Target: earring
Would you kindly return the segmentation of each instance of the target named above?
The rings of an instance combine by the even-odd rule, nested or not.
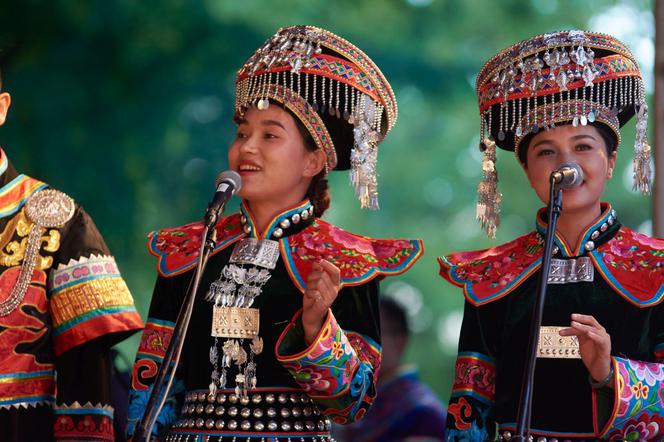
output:
[[[500,204],[502,199],[502,195],[498,190],[498,178],[497,171],[495,167],[496,157],[496,143],[488,137],[480,145],[480,149],[484,154],[482,163],[483,177],[477,188],[478,200],[476,208],[476,218],[481,224],[490,238],[495,238],[496,231],[500,221]]]

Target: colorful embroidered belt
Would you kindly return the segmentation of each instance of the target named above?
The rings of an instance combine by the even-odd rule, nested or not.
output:
[[[187,436],[205,436],[207,440],[223,441],[225,436],[230,439],[247,436],[247,441],[254,437],[263,438],[269,436],[298,437],[322,442],[332,440],[330,436],[331,422],[308,396],[295,389],[253,391],[244,397],[240,397],[230,390],[225,390],[212,395],[206,390],[189,391],[185,395],[185,401],[182,407],[179,418],[169,431],[167,441],[185,441]]]

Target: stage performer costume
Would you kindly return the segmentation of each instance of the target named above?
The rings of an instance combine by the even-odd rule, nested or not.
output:
[[[3,441],[24,441],[75,440],[114,441],[110,385],[112,370],[110,347],[142,327],[142,322],[134,307],[133,299],[113,258],[89,215],[70,197],[38,180],[17,172],[0,148],[0,307],[0,425]]]
[[[375,173],[378,144],[395,123],[397,109],[394,94],[379,68],[355,46],[324,29],[308,26],[282,28],[261,47],[238,72],[235,109],[239,135],[229,151],[229,162],[242,176],[241,211],[221,219],[216,228],[216,243],[200,285],[175,382],[152,432],[157,439],[171,441],[197,440],[224,441],[276,440],[329,441],[331,422],[345,423],[360,419],[373,402],[381,353],[378,311],[379,279],[405,272],[424,251],[419,240],[376,239],[347,232],[319,218],[328,205],[321,203],[321,187],[327,196],[326,173],[334,169],[351,169],[351,178],[363,207],[377,208],[377,183]],[[157,258],[158,278],[133,372],[129,430],[130,438],[143,414],[158,369],[169,344],[177,314],[194,271],[203,229],[202,222],[154,232],[149,237],[149,251]],[[262,146],[282,146],[279,140],[292,140],[284,127],[290,122],[299,129],[296,138],[311,140],[306,154],[321,155],[317,174],[294,203],[278,208],[268,222],[260,223],[257,210],[265,201],[253,189],[276,168]],[[328,262],[338,269],[338,295],[324,311],[319,332],[307,343],[305,322],[314,274],[320,273],[319,262]],[[299,179],[303,173],[294,155],[291,170],[280,170]],[[266,179],[266,192],[278,182]]]
[[[575,161],[585,174],[581,186],[563,192],[563,210],[556,234],[535,370],[530,433],[536,441],[609,440],[663,440],[664,434],[664,241],[635,232],[620,224],[618,210],[600,199],[606,181],[612,177],[621,127],[636,113],[635,188],[649,192],[649,146],[646,139],[647,113],[643,84],[638,67],[628,48],[611,36],[589,32],[571,31],[537,36],[506,49],[486,63],[476,82],[482,124],[483,180],[479,186],[478,217],[491,236],[496,233],[501,195],[497,192],[496,146],[515,152],[539,198],[547,203],[549,170],[535,170],[536,164]],[[449,440],[510,440],[515,433],[519,399],[548,216],[545,208],[537,212],[535,230],[507,243],[481,251],[453,253],[439,259],[442,277],[464,290],[465,307],[452,393],[448,409]],[[583,219],[573,239],[564,235],[573,223],[563,222],[566,211]],[[595,363],[589,350],[599,350],[606,347],[604,363]],[[600,378],[590,374],[604,370]]]

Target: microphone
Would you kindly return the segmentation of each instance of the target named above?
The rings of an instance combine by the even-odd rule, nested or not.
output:
[[[215,181],[216,186],[216,190],[211,202],[209,203],[205,218],[206,226],[211,227],[217,223],[219,214],[229,199],[241,189],[241,176],[236,172],[231,170],[220,172]]]
[[[579,187],[583,181],[583,173],[578,164],[570,162],[561,164],[556,170],[551,173],[551,178],[556,186],[561,189]]]

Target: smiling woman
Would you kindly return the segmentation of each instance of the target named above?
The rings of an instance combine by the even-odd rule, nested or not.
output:
[[[536,195],[548,204],[551,173],[565,163],[576,163],[582,172],[583,180],[576,188],[563,190],[563,208],[556,231],[535,370],[530,435],[538,441],[613,439],[618,440],[661,440],[664,435],[664,398],[661,394],[664,376],[664,241],[647,237],[621,225],[612,206],[602,200],[606,182],[613,177],[621,126],[637,114],[637,136],[635,146],[635,186],[646,192],[649,188],[649,148],[645,135],[647,114],[640,73],[629,50],[610,35],[573,31],[537,36],[506,49],[486,63],[476,81],[482,121],[483,179],[479,186],[478,218],[492,235],[497,227],[501,195],[497,192],[496,146],[515,152]],[[449,440],[511,440],[515,430],[531,320],[541,266],[547,214],[543,208],[536,215],[536,230],[505,244],[484,250],[450,254],[440,259],[442,277],[463,289],[466,300],[448,419]]]
[[[396,121],[396,102],[391,88],[377,66],[357,48],[334,34],[319,28],[299,26],[282,29],[270,39],[241,67],[237,79],[235,118],[238,132],[228,151],[229,164],[242,176],[241,211],[220,220],[216,228],[217,241],[202,279],[176,380],[154,429],[155,437],[176,441],[203,438],[207,441],[245,441],[297,437],[302,441],[330,441],[331,420],[343,424],[362,418],[374,400],[376,374],[381,357],[378,311],[379,278],[404,273],[423,253],[419,240],[380,240],[350,233],[319,219],[329,205],[326,174],[333,169],[351,169],[351,178],[363,207],[377,208],[376,158],[378,145]],[[150,236],[149,249],[158,259],[159,275],[133,373],[129,433],[130,438],[141,416],[173,329],[175,319],[195,266],[203,229],[201,222],[155,232]]]

